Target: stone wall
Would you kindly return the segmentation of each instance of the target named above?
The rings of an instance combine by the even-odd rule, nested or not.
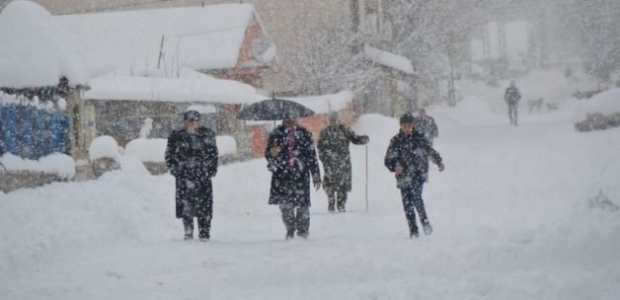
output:
[[[6,193],[23,188],[33,188],[54,182],[63,181],[58,175],[54,174],[37,171],[23,170],[7,170],[9,171],[0,170],[0,191]]]
[[[7,193],[24,188],[35,188],[50,183],[68,181],[54,174],[37,171],[23,170],[4,170],[0,165],[0,191]],[[76,163],[76,173],[72,181],[80,181],[93,180],[98,178],[106,172],[120,169],[120,164],[113,159],[109,158],[103,158],[90,162],[85,160],[81,160]],[[144,162],[143,164],[150,174],[155,176],[164,174],[168,172],[167,166],[162,162]],[[247,160],[245,156],[238,154],[229,154],[220,156],[219,161],[220,166]]]

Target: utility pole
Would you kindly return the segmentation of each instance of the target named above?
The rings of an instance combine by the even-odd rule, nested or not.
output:
[[[351,25],[351,31],[355,36],[358,33],[360,24],[360,11],[359,0],[350,0]],[[351,51],[353,54],[357,54],[361,51],[360,47],[359,42],[356,38],[353,42],[351,47]]]
[[[505,25],[504,21],[498,21],[497,25],[498,31],[498,41],[499,55],[500,59],[504,60],[508,60],[507,46],[506,35]]]

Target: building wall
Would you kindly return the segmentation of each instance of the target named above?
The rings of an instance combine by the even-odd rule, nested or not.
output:
[[[94,138],[105,135],[112,136],[120,146],[124,147],[129,141],[139,137],[139,132],[146,118],[151,118],[153,121],[153,128],[151,131],[151,138],[166,138],[173,129],[179,126],[177,120],[177,109],[173,103],[165,102],[140,101],[96,100],[86,100],[84,104],[83,114],[86,125],[84,132],[85,143],[89,146]]]

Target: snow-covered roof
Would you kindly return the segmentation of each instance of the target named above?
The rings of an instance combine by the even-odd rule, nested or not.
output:
[[[88,84],[88,74],[86,66],[84,53],[80,52],[80,48],[76,38],[72,36],[42,7],[32,1],[12,1],[0,13],[0,87],[19,88],[24,88],[48,86],[56,86],[59,82],[59,78],[66,76],[71,86]]]
[[[224,4],[199,7],[189,7],[83,14],[55,16],[56,20],[66,28],[76,33],[85,44],[88,56],[89,70],[93,76],[98,76],[105,72],[120,68],[131,68],[136,69],[157,66],[160,58],[160,48],[162,48],[161,68],[176,68],[183,66],[198,70],[232,68],[236,65],[248,27],[254,20],[260,23],[252,4]],[[264,45],[265,53],[258,53],[257,58],[272,58],[269,49],[272,45]],[[266,31],[262,27],[262,31],[266,36]]]
[[[415,74],[410,60],[405,57],[385,51],[370,46],[364,45],[364,56],[368,59],[376,63],[398,70],[408,74]]]
[[[195,78],[178,78],[144,77],[123,75],[119,76],[103,76],[91,79],[90,84],[91,89],[84,93],[84,99],[99,100],[141,100],[183,102],[232,103],[243,103],[254,101],[256,97],[256,91],[252,86],[235,81],[215,79],[211,77]]]

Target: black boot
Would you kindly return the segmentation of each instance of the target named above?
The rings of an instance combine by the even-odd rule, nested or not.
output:
[[[205,217],[200,217],[198,218],[199,236],[200,241],[205,242],[207,242],[210,238],[211,217],[212,216],[209,216]]]
[[[193,239],[193,233],[194,225],[193,218],[189,217],[185,217],[183,218],[184,232],[184,240],[189,240]]]
[[[328,195],[328,212],[332,213],[335,212],[335,198],[333,194],[333,193],[329,194]]]
[[[285,240],[289,240],[294,238],[295,232],[295,230],[287,230],[285,238]]]
[[[346,212],[345,206],[346,204],[347,199],[347,195],[346,191],[341,191],[337,192],[338,199],[337,202],[337,208],[339,212]]]
[[[408,220],[409,227],[410,231],[410,238],[415,238],[419,237],[419,234],[417,225],[415,220]]]
[[[426,236],[432,234],[433,230],[432,225],[431,227],[430,223],[428,219],[426,219],[422,221],[423,230]]]

